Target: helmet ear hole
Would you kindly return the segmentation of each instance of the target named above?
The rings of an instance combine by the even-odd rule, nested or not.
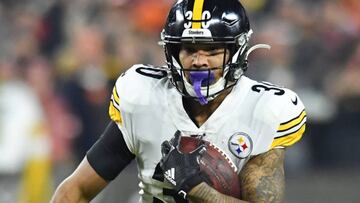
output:
[[[243,74],[243,70],[240,68],[235,71],[234,72],[234,76],[233,76],[235,80],[238,80],[241,76]]]

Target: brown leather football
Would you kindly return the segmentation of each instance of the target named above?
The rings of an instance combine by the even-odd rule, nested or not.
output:
[[[218,191],[224,194],[238,198],[242,197],[241,196],[239,176],[236,172],[237,168],[224,152],[220,149],[214,145],[207,141],[203,141],[205,142],[206,150],[202,155],[200,159],[200,170],[207,175],[210,181],[209,185]],[[194,137],[190,137],[182,136],[180,139],[179,150],[184,153],[188,153],[192,151],[197,148],[200,142],[198,138]]]

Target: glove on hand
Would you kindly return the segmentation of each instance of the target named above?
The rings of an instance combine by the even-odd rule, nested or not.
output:
[[[187,193],[194,187],[204,181],[207,182],[206,179],[200,171],[199,160],[206,148],[204,144],[200,143],[196,149],[189,153],[182,153],[179,148],[181,133],[180,131],[177,131],[173,139],[169,141],[164,141],[161,146],[162,158],[160,162],[160,165],[164,173],[164,177],[174,186],[177,193],[186,199]]]

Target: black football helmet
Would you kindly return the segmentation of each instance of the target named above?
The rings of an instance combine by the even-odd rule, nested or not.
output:
[[[198,100],[201,104],[205,104],[214,98],[224,90],[235,85],[237,81],[247,68],[247,57],[250,51],[260,47],[249,48],[248,44],[252,31],[244,8],[238,0],[178,0],[171,9],[168,15],[165,26],[161,34],[161,40],[160,44],[164,47],[167,64],[172,82],[182,95],[188,97],[192,97]],[[184,70],[179,60],[179,54],[181,46],[186,43],[197,44],[214,44],[228,50],[230,55],[229,60],[224,62],[222,67],[210,67],[206,70],[202,69],[190,69]],[[189,71],[194,76],[195,80],[200,81],[199,85],[190,84],[185,77],[184,71]],[[221,68],[223,74],[222,78],[212,84],[213,76],[212,71]]]

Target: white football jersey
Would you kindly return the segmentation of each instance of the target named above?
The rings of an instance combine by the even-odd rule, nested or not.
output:
[[[204,138],[223,150],[232,160],[238,168],[238,173],[250,157],[266,152],[274,148],[281,148],[290,146],[299,140],[305,130],[306,116],[303,104],[295,93],[288,89],[278,87],[268,83],[254,81],[243,75],[230,93],[205,123],[198,127],[193,122],[183,108],[182,97],[169,80],[164,69],[143,65],[135,65],[118,79],[113,90],[109,111],[110,116],[118,125],[129,149],[136,157],[139,173],[141,202],[176,202],[176,198],[170,184],[166,182],[159,168],[159,162],[161,158],[161,143],[172,138],[177,129],[187,134],[193,134],[205,135]]]

